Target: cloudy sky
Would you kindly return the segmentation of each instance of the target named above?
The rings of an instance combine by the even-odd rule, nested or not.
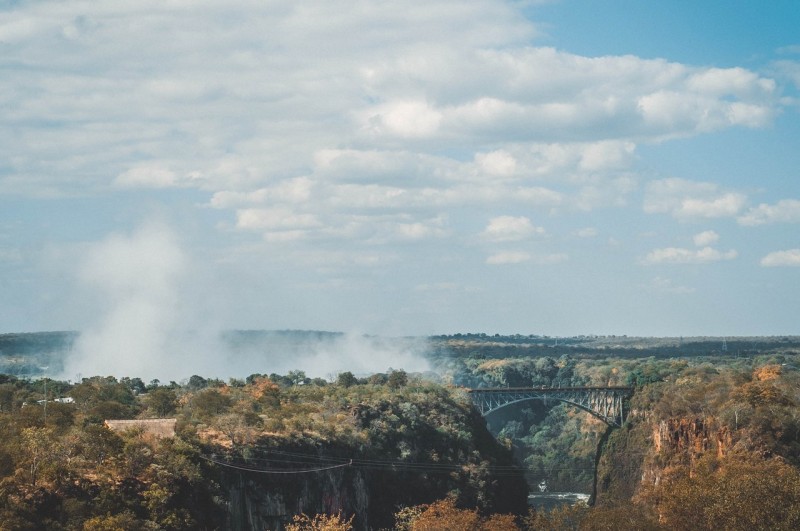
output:
[[[165,0],[2,2],[0,16],[0,332],[113,329],[136,335],[154,326],[334,330],[393,335],[467,332],[543,334],[735,335],[800,333],[800,12],[795,0],[552,1],[448,0],[365,1]]]

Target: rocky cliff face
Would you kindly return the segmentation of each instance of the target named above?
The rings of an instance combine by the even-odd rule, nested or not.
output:
[[[671,466],[687,466],[691,469],[693,465],[700,457],[712,453],[720,458],[726,456],[733,448],[733,433],[714,417],[684,416],[659,419],[654,412],[640,411],[630,415],[628,424],[623,428],[608,433],[598,452],[595,500],[600,504],[630,500],[644,486],[657,485],[662,477],[665,469]]]
[[[727,427],[718,427],[714,418],[672,418],[666,420],[662,420],[655,423],[652,440],[653,444],[653,450],[657,453],[664,453],[687,452],[691,455],[703,454],[713,450],[719,457],[723,457],[731,444],[731,435]]]
[[[357,514],[355,522],[357,529],[367,529],[374,525],[371,520],[369,487],[361,471],[350,469],[338,469],[324,472],[287,476],[246,472],[227,472],[223,478],[223,487],[229,492],[229,515],[228,528],[237,531],[256,529],[278,530],[296,514],[306,513],[311,515],[322,513],[333,514],[340,511],[344,514]]]
[[[303,513],[310,515],[323,513],[332,514],[354,515],[354,528],[360,530],[393,528],[394,514],[400,507],[428,503],[445,497],[454,487],[449,474],[429,475],[425,473],[418,473],[366,470],[348,467],[325,472],[288,476],[279,476],[249,472],[227,471],[222,475],[221,484],[228,494],[228,528],[237,531],[256,529],[280,530],[295,515]],[[499,511],[525,513],[528,487],[520,477],[516,479],[506,477],[492,478],[482,486],[487,490],[478,492],[478,496],[492,496],[497,499],[493,504]]]
[[[527,510],[528,487],[521,472],[510,475],[508,468],[513,465],[511,452],[499,444],[486,429],[484,420],[475,412],[475,418],[470,417],[470,432],[466,432],[469,451],[457,450],[455,456],[425,463],[398,461],[380,453],[359,455],[359,448],[346,446],[323,449],[298,443],[263,441],[248,448],[248,458],[238,457],[242,467],[220,467],[220,483],[228,502],[228,528],[235,530],[265,529],[279,530],[296,515],[335,514],[339,512],[346,517],[354,515],[354,529],[389,529],[394,525],[394,514],[399,508],[429,503],[455,493],[460,504],[469,507],[479,507],[482,511],[524,514]],[[325,471],[296,473],[298,467],[306,466],[316,458],[325,459],[338,455],[339,462],[358,455],[347,465]],[[431,435],[423,437],[419,428],[413,446],[433,449],[435,443]],[[288,465],[283,473],[268,473],[266,463],[272,463],[271,467]],[[305,465],[293,465],[289,459],[304,459]],[[439,455],[445,455],[445,448],[438,448]],[[451,440],[454,447],[459,441]]]

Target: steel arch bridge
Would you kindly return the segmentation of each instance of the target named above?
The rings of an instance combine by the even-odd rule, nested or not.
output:
[[[634,390],[629,387],[612,387],[568,387],[510,388],[483,388],[467,389],[474,404],[483,416],[511,404],[529,400],[555,400],[567,403],[586,411],[611,426],[621,427],[625,421],[624,401]]]

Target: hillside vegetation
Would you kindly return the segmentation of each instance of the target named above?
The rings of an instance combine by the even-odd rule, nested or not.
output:
[[[722,352],[719,342],[657,340],[608,343],[618,338],[559,339],[558,347],[529,336],[492,337],[474,334],[433,339],[432,359],[443,383],[434,383],[400,371],[364,376],[343,372],[332,382],[293,371],[285,375],[262,374],[226,381],[194,376],[181,383],[142,382],[139,378],[91,377],[76,383],[0,375],[0,517],[0,529],[289,529],[293,531],[365,529],[431,530],[648,529],[798,529],[800,521],[800,357],[793,338],[765,338],[752,353],[739,348],[756,341],[728,339]],[[524,402],[482,418],[471,405],[463,387],[586,386],[631,386],[626,425],[613,430],[587,413],[561,403]],[[550,489],[593,493],[593,506],[564,507],[548,512],[526,511],[527,480],[533,486],[544,480]],[[105,420],[175,418],[175,437],[156,437],[144,427],[116,433],[105,426]]]
[[[525,512],[525,484],[508,451],[487,432],[482,419],[459,391],[428,383],[412,381],[401,371],[361,381],[346,372],[335,385],[309,379],[299,372],[223,382],[194,376],[184,385],[146,385],[138,378],[89,378],[76,385],[49,381],[46,412],[43,397],[45,383],[0,376],[0,420],[6,428],[0,435],[0,523],[10,529],[246,529],[252,524],[278,526],[294,514],[343,511],[354,515],[358,527],[390,527],[394,521],[393,513],[400,507],[427,503],[449,495],[462,506],[478,507],[482,512]],[[115,434],[102,423],[106,419],[158,418],[168,416],[178,418],[175,438],[157,438],[140,429]],[[74,403],[52,402],[53,396],[70,396]]]

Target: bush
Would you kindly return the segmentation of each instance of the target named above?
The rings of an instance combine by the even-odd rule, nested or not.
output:
[[[310,517],[304,514],[294,516],[292,523],[286,525],[286,531],[352,531],[352,526],[353,516],[346,520],[342,517],[341,513],[334,515],[317,515]]]

